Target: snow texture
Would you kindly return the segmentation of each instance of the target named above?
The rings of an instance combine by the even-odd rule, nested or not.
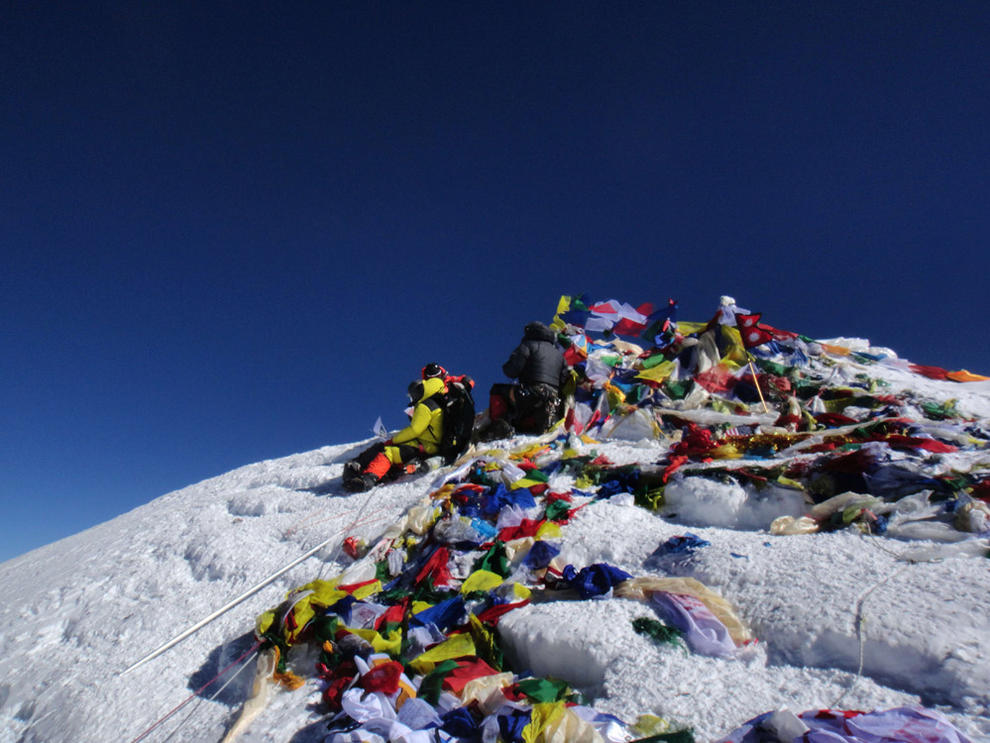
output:
[[[752,491],[737,484],[687,476],[672,485],[664,513],[647,512],[622,495],[588,504],[564,529],[562,560],[579,567],[604,562],[640,576],[649,557],[665,540],[689,531],[711,543],[668,565],[670,574],[696,578],[731,602],[757,638],[734,659],[713,658],[655,642],[633,630],[632,619],[651,614],[645,604],[625,598],[537,602],[506,615],[499,627],[508,653],[533,673],[566,679],[598,709],[629,721],[646,712],[693,728],[698,740],[715,740],[762,712],[784,708],[797,712],[821,708],[872,710],[912,704],[937,708],[974,741],[990,741],[990,565],[985,538],[970,536],[959,541],[878,538],[851,531],[771,537],[768,522],[782,514],[800,515],[805,509],[789,490]],[[166,495],[91,529],[0,564],[0,743],[219,740],[230,726],[252,683],[253,620],[297,585],[337,575],[352,562],[340,549],[343,538],[354,535],[371,544],[430,491],[437,473],[424,474],[365,493],[345,494],[339,485],[342,467],[367,441],[252,464]],[[295,692],[277,692],[241,741],[322,741],[327,732],[314,680]],[[959,384],[923,379],[891,366],[878,371],[893,387],[929,399],[955,399],[961,413],[990,418],[990,384]],[[122,676],[123,669],[326,540],[326,547],[153,660]],[[666,449],[661,441],[622,442],[590,446],[616,463],[656,463]],[[979,451],[945,457],[946,466],[969,467],[987,456]],[[292,664],[304,676],[311,660],[301,655]],[[232,664],[218,682],[206,685]]]

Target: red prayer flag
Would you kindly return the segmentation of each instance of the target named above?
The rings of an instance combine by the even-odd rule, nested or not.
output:
[[[490,666],[483,660],[478,658],[467,660],[457,660],[457,667],[443,679],[443,686],[456,694],[460,694],[466,684],[474,679],[495,674],[499,672]]]

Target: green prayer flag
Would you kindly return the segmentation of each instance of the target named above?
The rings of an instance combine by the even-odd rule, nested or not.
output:
[[[566,698],[570,690],[566,682],[554,679],[530,678],[519,681],[517,685],[520,692],[536,703],[561,701]]]
[[[433,670],[424,677],[417,692],[417,697],[424,700],[432,705],[436,705],[440,696],[444,679],[454,670],[458,667],[456,661],[452,660],[444,660],[436,665]]]

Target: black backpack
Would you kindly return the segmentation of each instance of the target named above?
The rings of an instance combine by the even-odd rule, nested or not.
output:
[[[471,441],[475,417],[475,405],[471,391],[470,385],[460,382],[449,382],[446,394],[439,396],[443,413],[443,434],[439,447],[439,454],[443,457],[445,464],[450,464],[467,449]]]

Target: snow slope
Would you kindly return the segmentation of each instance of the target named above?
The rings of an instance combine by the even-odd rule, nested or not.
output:
[[[643,603],[629,599],[537,602],[506,615],[499,629],[510,654],[536,674],[560,677],[587,694],[595,708],[629,721],[646,712],[694,729],[697,740],[716,740],[756,714],[784,707],[796,712],[827,707],[868,710],[915,704],[937,708],[973,740],[990,740],[990,570],[986,538],[960,534],[955,540],[873,538],[854,530],[776,537],[766,531],[772,516],[803,511],[787,493],[759,497],[735,484],[690,476],[677,481],[681,502],[696,506],[682,514],[644,511],[627,494],[589,502],[564,529],[562,558],[578,567],[605,561],[634,575],[648,575],[647,558],[666,539],[690,531],[711,544],[666,567],[669,574],[696,578],[732,602],[757,639],[735,659],[712,658],[655,643],[632,629],[632,619],[649,614]],[[363,494],[344,494],[338,484],[343,464],[368,442],[335,446],[244,467],[166,495],[94,528],[0,564],[0,743],[47,741],[220,740],[249,689],[254,665],[237,662],[219,681],[195,693],[252,647],[254,617],[280,602],[288,590],[318,577],[332,578],[352,562],[339,548],[346,535],[373,541],[433,489],[438,473],[428,473]],[[278,692],[241,741],[322,741],[327,731],[313,680],[298,692]],[[870,372],[925,399],[954,399],[966,415],[990,419],[989,383],[960,384],[926,380],[893,367]],[[124,676],[121,670],[328,538],[328,546],[165,653]],[[656,463],[669,446],[660,440],[602,442],[585,446],[617,463]],[[943,457],[944,467],[986,466],[981,451]],[[562,475],[551,485],[565,488],[573,481]]]

